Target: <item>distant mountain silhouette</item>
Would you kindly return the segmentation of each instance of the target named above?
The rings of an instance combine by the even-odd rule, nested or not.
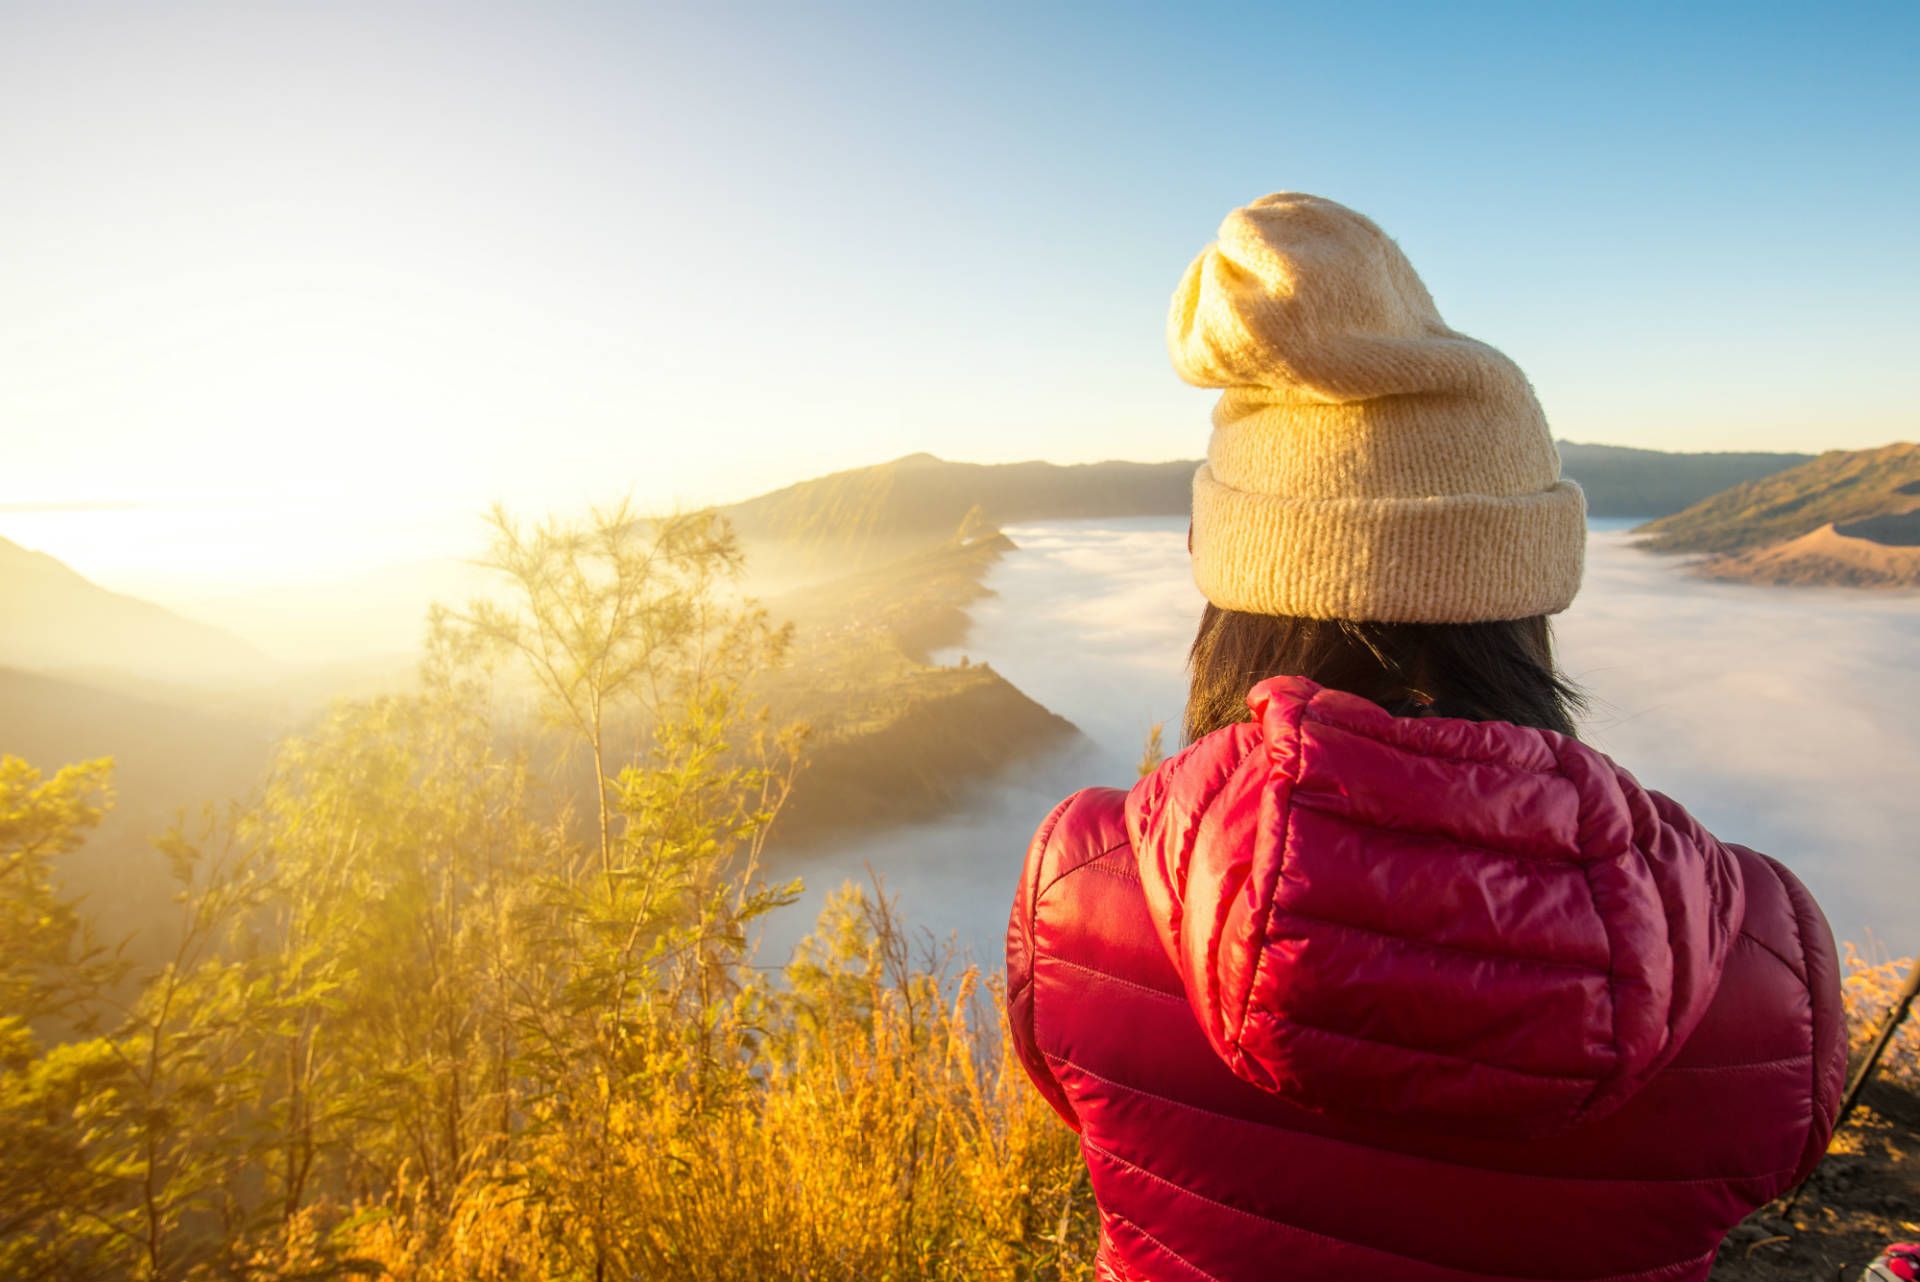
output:
[[[1000,464],[957,463],[920,452],[885,463],[810,479],[722,509],[749,549],[749,563],[758,575],[838,573],[885,564],[947,539],[975,508],[988,526],[1044,519],[1157,515],[1185,512],[1194,462],[1109,462],[1073,465],[1032,462]]]
[[[51,556],[0,538],[0,665],[64,674],[107,668],[180,683],[231,685],[269,673],[272,664],[260,652],[225,631],[184,618],[152,603],[103,589]]]
[[[1709,554],[1696,569],[1709,577],[1771,584],[1920,587],[1920,444],[1898,443],[1872,450],[1828,452],[1790,470],[1739,485],[1684,510],[1640,527],[1646,546],[1664,552]]]
[[[755,573],[773,576],[833,573],[887,563],[946,538],[973,508],[989,526],[1052,519],[1185,515],[1188,511],[1195,459],[1156,463],[1113,462],[1067,465],[1038,462],[983,464],[951,462],[920,452],[890,462],[810,479],[722,509],[746,543]],[[1586,488],[1591,513],[1598,516],[1653,516],[1675,512],[1724,488],[1802,463],[1811,456],[1779,453],[1683,454],[1566,442],[1560,445],[1567,472]]]
[[[1727,488],[1775,474],[1808,461],[1814,456],[1802,453],[1732,452],[1667,452],[1567,441],[1558,442],[1564,472],[1579,483],[1586,493],[1590,515],[1605,517],[1655,517],[1677,512]]]

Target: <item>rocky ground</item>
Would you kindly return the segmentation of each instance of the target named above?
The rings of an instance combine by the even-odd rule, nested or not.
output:
[[[1712,1275],[1713,1282],[1850,1282],[1888,1242],[1920,1240],[1920,1096],[1896,1086],[1882,1085],[1870,1088],[1821,1164],[1789,1209],[1784,1200],[1763,1208],[1734,1230],[1723,1246]]]

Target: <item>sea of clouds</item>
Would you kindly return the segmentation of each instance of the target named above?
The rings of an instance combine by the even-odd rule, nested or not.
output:
[[[1648,785],[1676,797],[1722,839],[1754,846],[1788,863],[1814,890],[1841,938],[1876,940],[1902,955],[1920,946],[1913,906],[1920,901],[1920,636],[1920,597],[1844,590],[1768,588],[1705,582],[1687,575],[1681,562],[1636,550],[1623,522],[1602,522],[1592,528],[1584,591],[1555,627],[1564,667],[1593,697],[1583,736]],[[953,938],[983,963],[998,965],[1007,911],[1027,840],[1055,801],[1082,785],[1130,783],[1149,726],[1164,721],[1168,750],[1178,746],[1185,652],[1202,604],[1187,571],[1184,519],[1144,519],[1037,523],[1008,530],[1019,548],[993,568],[966,642],[936,659],[987,661],[1026,693],[1081,727],[1086,743],[983,786],[971,805],[949,819],[892,830],[836,850],[805,869],[807,901],[768,927],[761,960],[782,960],[831,887],[878,872],[909,919],[935,939]]]

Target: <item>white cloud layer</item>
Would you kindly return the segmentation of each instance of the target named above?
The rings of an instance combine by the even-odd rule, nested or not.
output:
[[[1677,562],[1634,550],[1624,530],[1601,528],[1591,538],[1585,589],[1557,626],[1563,665],[1594,697],[1585,737],[1648,784],[1677,798],[1722,839],[1752,845],[1789,865],[1812,887],[1841,938],[1861,939],[1868,930],[1896,951],[1911,951],[1910,907],[1920,896],[1920,678],[1920,598],[1849,591],[1752,588],[1693,580]],[[863,878],[868,863],[901,895],[908,918],[942,937],[951,931],[983,961],[998,963],[1005,916],[1027,839],[1053,802],[1079,786],[1129,783],[1148,725],[1165,720],[1169,747],[1177,743],[1185,651],[1202,604],[1187,574],[1184,520],[1150,519],[1050,523],[1009,530],[1020,549],[995,568],[966,643],[940,657],[984,659],[1034,698],[1082,727],[1092,745],[998,784],[964,814],[939,823],[908,827],[859,843],[806,870],[810,907],[845,877]],[[765,940],[767,960],[778,959],[809,918],[803,911],[786,915]]]

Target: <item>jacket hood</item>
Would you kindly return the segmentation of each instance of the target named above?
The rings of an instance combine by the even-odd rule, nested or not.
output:
[[[1285,676],[1260,683],[1247,697],[1255,719],[1206,736],[1140,781],[1127,797],[1126,820],[1154,924],[1213,1049],[1239,1077],[1314,1111],[1374,1114],[1437,1130],[1539,1136],[1598,1118],[1626,1100],[1677,1053],[1710,1003],[1744,913],[1737,859],[1672,801],[1644,789],[1606,756],[1562,735],[1505,723],[1394,716],[1367,700]]]

